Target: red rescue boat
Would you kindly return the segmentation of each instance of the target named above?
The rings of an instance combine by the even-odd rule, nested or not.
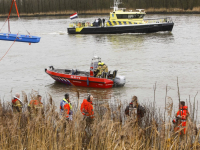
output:
[[[90,67],[90,72],[84,71],[80,71],[76,69],[56,69],[52,66],[49,67],[49,69],[45,69],[45,72],[49,75],[55,80],[69,85],[81,86],[85,87],[102,88],[110,88],[114,87],[123,86],[125,85],[126,80],[124,76],[117,76],[117,70],[114,70],[112,74],[110,73],[111,71],[107,72],[109,73],[102,72],[102,74],[99,79],[99,77],[94,77],[94,72],[98,66],[98,62],[101,61],[101,58],[96,56],[94,56]]]

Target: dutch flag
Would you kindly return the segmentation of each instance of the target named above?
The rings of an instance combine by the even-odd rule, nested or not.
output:
[[[71,15],[70,14],[70,18],[71,20],[77,18],[79,16],[77,15],[79,14],[75,13]]]

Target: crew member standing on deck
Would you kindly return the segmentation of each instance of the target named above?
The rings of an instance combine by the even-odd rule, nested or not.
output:
[[[102,21],[99,17],[98,20],[98,26],[102,26]]]
[[[18,98],[20,98],[20,94],[18,93],[16,93],[12,100],[12,108],[14,113],[21,113],[22,111],[22,103],[20,99]]]
[[[97,69],[93,72],[95,72],[95,76],[93,77],[97,77],[101,76],[102,72],[102,65],[100,61],[98,64],[98,65]]]
[[[102,21],[103,23],[103,28],[105,25],[105,19],[103,17]]]
[[[95,26],[98,26],[99,22],[99,20],[97,18],[95,21]]]
[[[101,63],[102,65],[102,71],[106,72],[107,73],[108,73],[108,69],[107,65],[103,62]]]

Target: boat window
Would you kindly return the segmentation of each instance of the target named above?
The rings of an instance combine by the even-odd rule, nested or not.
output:
[[[132,15],[128,15],[128,18],[135,18],[135,15],[131,14]]]
[[[98,66],[98,62],[94,62],[94,68],[92,69],[96,70]],[[92,64],[91,65],[92,67]]]
[[[120,19],[124,19],[128,18],[128,14],[117,14],[117,18]]]
[[[144,14],[117,14],[117,18],[120,19],[126,19],[139,18],[143,18],[144,16]]]
[[[144,16],[144,14],[143,14],[139,16],[139,18],[143,18]]]
[[[128,18],[128,15],[126,14],[121,15],[124,17],[122,18]]]

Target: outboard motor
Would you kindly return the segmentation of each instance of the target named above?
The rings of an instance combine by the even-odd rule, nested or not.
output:
[[[126,80],[125,76],[116,76],[113,81],[114,81],[114,86],[116,87],[120,86],[124,86],[126,82]]]
[[[113,73],[113,77],[114,79],[117,75],[117,71],[119,70],[114,70]]]

